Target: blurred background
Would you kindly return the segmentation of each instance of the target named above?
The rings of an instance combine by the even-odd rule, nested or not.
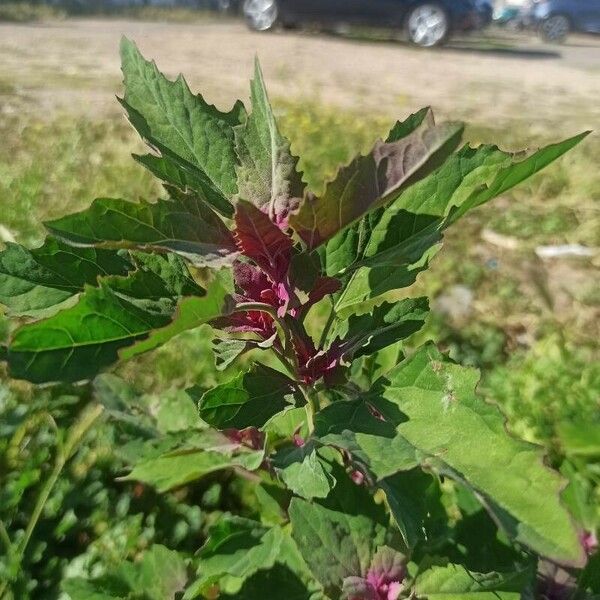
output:
[[[38,245],[44,237],[41,221],[85,207],[96,197],[153,198],[161,191],[148,173],[129,157],[142,148],[114,97],[121,93],[118,51],[119,37],[127,35],[170,76],[183,71],[192,88],[225,110],[239,97],[246,101],[254,57],[258,54],[283,131],[290,139],[310,185],[316,186],[356,153],[367,150],[396,121],[429,104],[439,119],[467,120],[466,141],[522,150],[600,127],[600,35],[600,0],[417,0],[56,0],[23,2],[0,0],[0,241]],[[481,393],[504,410],[512,433],[547,447],[550,462],[569,477],[571,502],[588,531],[597,527],[600,494],[600,139],[595,132],[571,153],[513,192],[468,217],[460,227],[448,233],[444,249],[417,285],[434,299],[434,313],[414,344],[432,338],[458,362],[482,369]],[[198,548],[209,524],[224,510],[244,506],[245,484],[222,475],[160,498],[144,487],[116,481],[141,425],[118,419],[97,426],[61,478],[45,508],[23,567],[20,598],[55,598],[62,576],[96,572],[138,554],[153,541],[190,552]],[[0,374],[0,517],[13,537],[21,535],[51,464],[55,434],[43,415],[51,411],[60,429],[68,425],[92,395],[113,406],[114,413],[132,412],[161,431],[176,430],[194,408],[180,391],[197,382],[206,387],[232,374],[215,372],[204,330],[182,335],[160,351],[123,366],[86,387],[37,390]],[[0,314],[0,340],[10,333]]]

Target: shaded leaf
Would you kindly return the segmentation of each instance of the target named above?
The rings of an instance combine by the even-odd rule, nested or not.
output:
[[[314,444],[310,442],[301,447],[282,448],[273,457],[273,464],[277,473],[288,489],[299,496],[308,500],[315,498],[325,498],[337,482],[331,473],[331,466],[320,458]]]
[[[299,498],[293,498],[289,510],[293,530],[292,534],[306,562],[314,575],[322,584],[326,594],[337,598],[341,592],[345,577],[366,575],[376,548],[384,544],[387,520],[383,507],[376,505],[368,490],[353,483],[340,467],[333,472],[338,483],[326,500],[311,503]]]
[[[205,589],[225,576],[235,577],[243,581],[262,571],[270,570],[278,565],[286,567],[284,571],[294,573],[296,578],[301,579],[306,585],[312,578],[294,542],[286,532],[279,527],[268,528],[255,521],[226,515],[211,529],[208,541],[199,552],[200,562],[198,572],[199,577],[186,593],[185,598],[194,598]],[[313,583],[312,590],[316,589]]]
[[[45,223],[46,227],[55,235],[72,244],[113,248],[135,248],[148,251],[176,252],[198,266],[217,266],[231,263],[238,252],[233,237],[223,222],[197,195],[180,194],[178,198],[171,200],[160,200],[154,203],[140,202],[136,203],[118,199],[98,199],[86,210]]]
[[[417,331],[423,326],[429,310],[429,306],[427,298],[422,297],[414,299],[406,299],[393,304],[385,303],[374,308],[372,312],[364,315],[353,315],[344,321],[340,321],[333,331],[332,336],[336,338],[332,345],[339,346],[340,350],[345,357],[357,359],[361,356],[372,354],[403,339],[408,337]]]
[[[182,331],[199,325],[222,313],[227,292],[217,283],[211,285],[209,294],[203,297],[189,296],[177,303],[182,294],[199,294],[203,292],[187,274],[181,260],[174,257],[147,256],[138,269],[127,278],[114,277],[104,280],[98,288],[86,288],[77,304],[45,320],[23,326],[15,332],[8,349],[8,361],[12,376],[38,383],[57,381],[77,381],[91,378],[120,358],[126,359],[156,347]]]
[[[39,316],[45,314],[49,309],[58,308],[60,304],[82,292],[86,285],[97,285],[98,276],[125,275],[133,266],[126,256],[122,256],[112,251],[89,248],[74,248],[49,236],[41,247],[30,250],[16,244],[7,243],[5,251],[0,252],[0,303],[5,305],[13,315]]]
[[[72,600],[122,600],[128,598],[138,597],[150,600],[175,600],[179,592],[184,590],[187,580],[187,569],[184,559],[176,552],[159,545],[155,545],[144,554],[142,559],[139,563],[124,562],[109,572],[95,579],[87,580],[78,578],[66,580],[63,584],[63,589],[68,593]]]
[[[219,429],[233,428],[238,429],[244,429],[248,427],[262,427],[270,418],[286,409],[290,404],[295,393],[295,386],[293,381],[281,373],[261,364],[255,364],[250,371],[240,374],[232,380],[203,393],[194,388],[188,391],[194,399],[198,401],[199,412],[202,419],[210,425]]]

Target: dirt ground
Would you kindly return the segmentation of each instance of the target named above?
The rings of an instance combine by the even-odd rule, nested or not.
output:
[[[137,41],[143,52],[157,60],[161,69],[174,75],[183,70],[193,88],[201,88],[208,99],[224,107],[238,97],[247,98],[247,84],[255,54],[259,56],[273,97],[315,100],[329,104],[400,115],[431,103],[442,117],[465,118],[472,122],[496,126],[508,119],[526,119],[529,129],[555,128],[566,122],[570,131],[583,127],[600,127],[600,40],[586,37],[575,38],[563,46],[547,46],[531,38],[489,34],[483,38],[467,38],[439,51],[418,50],[400,42],[356,40],[333,35],[284,32],[256,35],[235,21],[186,24],[101,20],[71,20],[41,25],[0,25],[0,109],[3,87],[36,100],[31,105],[44,111],[67,110],[93,115],[120,110],[113,98],[120,89],[118,42],[123,33]]]

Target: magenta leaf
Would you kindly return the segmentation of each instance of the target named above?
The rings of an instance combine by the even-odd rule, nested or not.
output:
[[[240,200],[237,204],[235,218],[236,228],[235,233],[237,246],[244,255],[252,260],[277,283],[281,282],[286,275],[290,262],[293,243],[291,238],[284,234],[278,226],[263,212],[248,202]]]

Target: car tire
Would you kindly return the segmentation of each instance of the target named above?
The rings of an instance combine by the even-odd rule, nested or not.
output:
[[[269,31],[275,27],[279,18],[279,9],[276,0],[244,0],[243,7],[243,11],[244,17],[249,28],[255,31]]]
[[[450,32],[450,19],[446,10],[439,4],[435,2],[422,2],[411,8],[406,15],[404,22],[404,27],[406,35],[410,43],[422,47],[432,47],[444,44],[448,39]]]
[[[560,14],[556,14],[550,16],[543,21],[540,26],[540,33],[543,40],[547,42],[558,43],[563,43],[567,37],[571,29],[571,24],[569,19],[567,16]]]

